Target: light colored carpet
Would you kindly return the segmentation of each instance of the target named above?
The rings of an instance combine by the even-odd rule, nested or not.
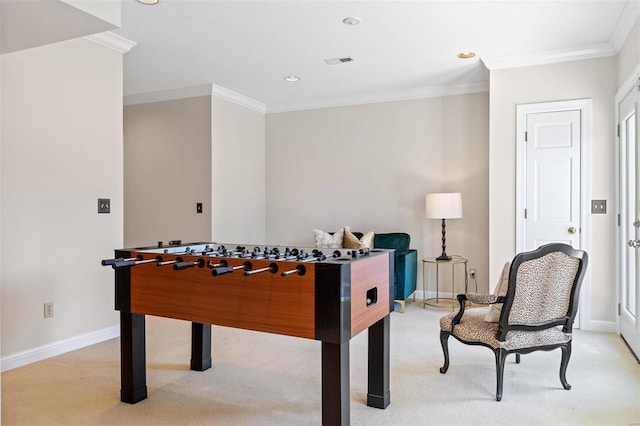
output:
[[[147,317],[147,376],[148,398],[135,405],[120,403],[119,339],[115,339],[3,373],[2,378],[2,425],[317,425],[321,423],[320,342],[213,326],[213,367],[205,372],[189,371],[191,325],[187,322]],[[558,375],[561,354],[559,350],[524,355],[518,366],[511,355],[506,362],[503,401],[495,402],[495,367],[493,353],[485,347],[466,346],[450,338],[451,365],[446,375],[438,373],[443,360],[439,339],[438,318],[447,311],[424,308],[408,302],[405,314],[393,313],[391,319],[391,405],[385,410],[366,407],[367,332],[363,332],[351,340],[351,425],[640,425],[640,367],[617,335],[577,331],[574,336],[573,352],[567,374],[572,389],[567,391],[562,388]]]

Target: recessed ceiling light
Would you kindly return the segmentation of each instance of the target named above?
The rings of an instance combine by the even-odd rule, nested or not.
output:
[[[140,3],[148,5],[154,5],[158,3],[160,1],[158,0],[136,0]]]
[[[465,59],[471,58],[475,57],[475,53],[473,52],[463,52],[458,54],[458,58]]]
[[[300,78],[299,76],[291,75],[292,76],[288,76],[284,77],[285,80],[291,82],[296,82],[300,80]]]
[[[357,17],[345,17],[342,22],[346,25],[350,26],[354,26],[359,24],[361,23],[361,19]]]

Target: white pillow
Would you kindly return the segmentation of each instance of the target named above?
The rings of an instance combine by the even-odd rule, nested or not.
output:
[[[508,286],[510,267],[510,262],[506,262],[501,273],[499,281],[494,290],[494,295],[499,296],[505,296],[507,292]],[[488,313],[486,314],[485,319],[486,322],[499,322],[502,307],[503,303],[499,303],[495,304],[492,304],[490,309]]]
[[[339,230],[332,235],[328,233],[321,230],[315,229],[313,230],[316,248],[342,248],[344,232],[344,227]]]

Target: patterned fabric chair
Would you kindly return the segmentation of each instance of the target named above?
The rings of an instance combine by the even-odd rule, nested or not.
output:
[[[497,374],[496,400],[500,401],[502,397],[505,357],[513,352],[516,356],[516,363],[520,363],[520,355],[539,350],[561,349],[560,381],[566,390],[571,388],[566,379],[566,371],[571,352],[572,327],[578,306],[578,295],[588,262],[587,253],[564,244],[552,243],[541,247],[533,251],[519,254],[513,259],[510,267],[506,295],[459,294],[457,298],[460,304],[459,312],[443,316],[440,320],[440,338],[444,356],[444,365],[439,369],[442,374],[447,372],[449,365],[448,339],[451,335],[464,344],[487,346],[494,351]],[[465,300],[477,304],[488,304],[503,303],[498,322],[487,322],[490,307],[470,308],[465,311]]]

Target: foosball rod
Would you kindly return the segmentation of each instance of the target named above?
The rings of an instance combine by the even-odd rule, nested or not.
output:
[[[141,260],[126,260],[115,262],[112,266],[114,269],[124,267],[131,267],[143,264],[149,264],[147,263],[157,262],[159,257],[161,256],[157,256],[157,257],[153,259]]]
[[[215,257],[220,256],[229,257],[233,257],[237,256],[244,257],[243,255],[248,255],[249,253],[246,247],[240,246],[236,246],[235,251],[227,250],[224,245],[220,245],[214,251],[213,247],[208,253],[202,253],[208,256]]]
[[[226,257],[227,258],[247,258],[250,256],[249,252],[245,250],[246,251],[236,251],[230,252],[232,251],[219,252],[215,251],[206,253],[203,253],[204,256],[218,258]]]
[[[111,266],[115,264],[117,262],[121,262],[125,261],[127,262],[137,260],[142,260],[142,256],[138,255],[139,256],[126,258],[121,258],[105,259],[101,261],[101,265],[104,266]]]
[[[222,275],[227,273],[231,273],[239,269],[245,269],[245,271],[248,271],[252,269],[252,265],[251,262],[247,261],[242,265],[230,267],[223,267],[217,268],[212,270],[212,274],[213,276],[217,276]]]
[[[280,276],[285,277],[295,274],[302,276],[305,275],[306,271],[306,267],[304,265],[300,264],[295,267],[297,268],[288,271],[282,272]]]
[[[180,257],[178,257],[174,260],[167,261],[163,261],[161,256],[158,256],[159,259],[157,260],[156,265],[160,267],[161,266],[172,265],[178,263],[182,263],[183,261],[184,260]]]
[[[200,268],[204,267],[205,263],[203,259],[201,258],[200,258],[195,261],[179,262],[174,264],[173,267],[174,270],[181,270],[191,268],[197,266]]]
[[[255,260],[262,260],[260,259],[269,260],[279,260],[281,255],[280,250],[276,247],[272,249],[265,247],[265,250],[261,253],[259,247],[255,247],[251,254],[251,258]]]
[[[261,268],[253,270],[246,270],[244,273],[245,276],[248,276],[263,272],[269,271],[272,273],[277,273],[278,269],[278,265],[276,263],[272,263],[267,267]]]
[[[281,261],[285,261],[298,260],[301,253],[301,252],[304,253],[303,249],[302,251],[301,251],[296,248],[291,249],[290,251],[288,247],[284,250],[284,254],[278,251],[279,257],[274,258],[274,260]]]
[[[289,270],[281,273],[281,277],[286,277],[290,275],[297,274],[301,276],[306,273],[306,267],[302,264],[298,264],[295,269]],[[308,258],[299,260],[301,262],[306,262],[321,261],[327,258],[321,251],[314,251],[313,257]],[[342,253],[338,250],[335,250],[332,255],[332,258],[339,259]]]
[[[228,266],[228,262],[224,259],[223,259],[218,263],[214,263],[211,260],[207,262],[207,266],[210,270],[211,269],[222,267],[226,267]]]

